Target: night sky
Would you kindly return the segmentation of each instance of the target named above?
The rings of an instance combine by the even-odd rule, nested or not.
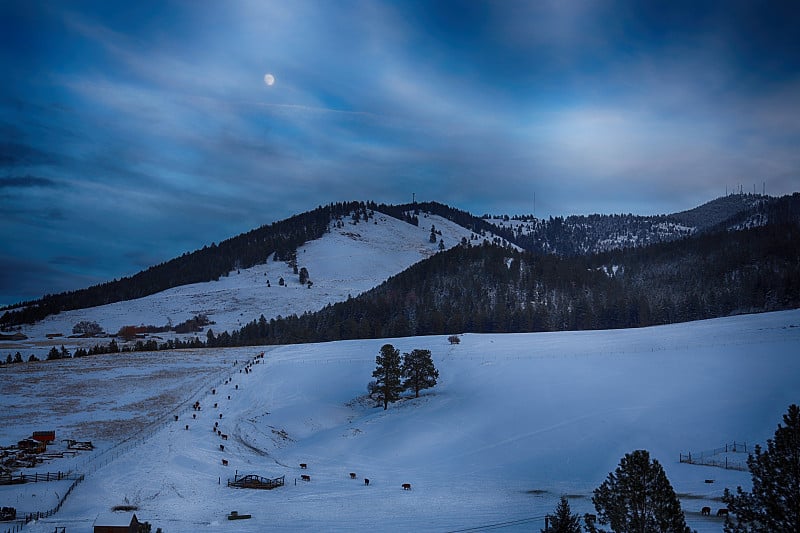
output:
[[[461,2],[407,1],[74,1],[0,0],[0,233],[0,305],[126,276],[199,247],[334,201],[369,200],[380,202],[437,201],[475,213],[558,215],[601,213],[661,214],[689,209],[738,188],[781,196],[800,188],[800,2],[743,2],[465,1]]]

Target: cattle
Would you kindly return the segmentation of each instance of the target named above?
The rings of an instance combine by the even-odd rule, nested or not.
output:
[[[721,508],[717,511],[717,515],[718,517],[727,516],[729,515],[729,510],[726,508]]]
[[[196,414],[193,413],[193,419],[196,419]]]
[[[307,464],[305,463],[300,463],[299,465],[301,469],[307,469]]]
[[[223,416],[221,412],[219,415],[220,420],[221,419],[222,419]]]
[[[356,473],[351,472],[349,475],[351,479],[356,479]]]
[[[228,460],[224,459],[222,459],[222,465],[224,466],[228,466]]]
[[[364,482],[365,486],[368,486],[370,482],[371,481],[367,478],[364,478]]]
[[[174,415],[174,420],[177,421],[178,421],[179,417],[178,415]]]
[[[185,425],[185,429],[188,430],[189,429],[189,425],[187,425],[189,424]]]
[[[405,490],[411,490],[411,484],[409,483],[405,483],[403,484],[402,485],[402,489]]]
[[[711,510],[711,508],[707,506],[706,506],[701,509],[701,515],[704,516],[710,516]]]
[[[306,481],[310,481],[311,479],[309,475],[303,474],[301,476],[301,480]]]
[[[226,434],[222,434],[220,435],[223,440],[228,440],[228,435]]]
[[[214,403],[214,408],[217,408],[218,407],[218,403]]]
[[[224,451],[224,446],[225,445],[221,444],[219,446],[220,451]]]

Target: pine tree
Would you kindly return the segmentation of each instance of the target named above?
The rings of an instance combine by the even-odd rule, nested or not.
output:
[[[764,452],[759,445],[755,446],[755,453],[749,456],[747,462],[752,478],[752,493],[746,493],[738,486],[735,496],[726,488],[723,498],[730,512],[736,516],[736,523],[728,517],[724,529],[726,533],[789,531],[800,531],[800,407],[792,403],[783,417],[785,427],[779,424],[775,432],[774,438],[767,441],[767,448]]]
[[[650,461],[649,453],[645,450],[636,450],[622,458],[619,466],[594,492],[592,501],[597,511],[597,518],[600,524],[609,524],[614,533],[687,533],[691,530],[686,526],[685,517],[677,497],[660,463],[656,460]],[[597,529],[592,521],[586,520],[586,529],[591,532],[602,531]]]
[[[384,410],[388,409],[388,403],[396,401],[403,389],[401,382],[401,363],[400,352],[390,344],[385,344],[380,348],[380,353],[376,358],[376,368],[371,375],[377,380],[373,391],[378,397],[377,399],[384,404]]]
[[[549,516],[549,527],[540,531],[543,533],[581,533],[580,519],[578,515],[571,514],[571,510],[566,496],[561,496],[560,501],[556,508],[555,515]]]
[[[430,350],[415,349],[410,353],[405,353],[403,357],[402,372],[402,376],[406,378],[403,383],[403,388],[415,391],[415,397],[419,397],[419,391],[423,389],[430,388],[436,385],[439,374],[433,363]]]

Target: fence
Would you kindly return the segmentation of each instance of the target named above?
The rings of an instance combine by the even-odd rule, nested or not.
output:
[[[713,449],[699,452],[684,454],[680,454],[679,462],[683,463],[708,466],[713,466],[732,470],[747,471],[748,467],[745,460],[731,460],[727,454],[734,453],[738,453],[749,454],[747,443],[735,442]],[[724,453],[725,457],[718,457]],[[752,446],[749,450],[752,451]]]
[[[23,526],[34,520],[50,517],[59,511],[72,490],[85,479],[85,475],[97,472],[101,468],[107,465],[132,449],[142,444],[150,438],[159,430],[171,424],[174,414],[184,412],[197,400],[205,396],[212,386],[219,388],[224,376],[230,377],[236,372],[232,372],[230,366],[219,370],[203,381],[186,399],[164,414],[163,418],[148,425],[141,430],[142,436],[131,436],[100,452],[91,456],[80,465],[85,473],[79,475],[75,473],[61,474],[73,477],[64,477],[60,479],[73,479],[74,481],[55,507],[47,511],[27,514],[24,520],[17,520],[14,527],[4,530],[0,533],[15,533],[22,530]],[[45,481],[40,477],[39,481]]]
[[[37,473],[29,474],[20,474],[16,476],[11,475],[11,476],[0,478],[0,485],[5,485],[56,481],[67,480],[75,480],[80,476],[73,472],[58,472]]]
[[[3,533],[13,533],[21,530],[23,526],[35,520],[42,518],[46,518],[51,516],[59,511],[67,498],[75,487],[83,481],[85,477],[84,475],[80,475],[73,478],[66,478],[62,477],[62,479],[74,479],[68,490],[65,493],[59,500],[58,504],[53,508],[47,511],[43,512],[30,513],[26,515],[24,519],[17,521],[13,528],[6,529]]]

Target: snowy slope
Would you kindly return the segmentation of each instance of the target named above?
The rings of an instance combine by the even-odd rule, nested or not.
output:
[[[26,365],[25,381],[37,387],[11,387],[17,378],[13,367],[0,369],[3,399],[18,420],[36,420],[18,427],[6,418],[0,429],[0,443],[16,440],[32,428],[56,429],[65,438],[99,438],[103,449],[60,463],[79,467],[88,474],[57,515],[26,527],[27,532],[50,532],[59,524],[72,533],[88,532],[95,516],[125,502],[138,506],[137,516],[169,532],[294,530],[301,531],[453,531],[504,524],[507,531],[538,531],[562,494],[568,494],[574,513],[592,511],[591,493],[627,452],[643,447],[662,463],[681,500],[691,526],[701,532],[722,531],[720,519],[699,516],[701,506],[722,507],[719,499],[725,487],[750,486],[748,473],[678,463],[679,453],[713,448],[728,442],[764,443],[772,434],[789,404],[798,401],[800,310],[632,330],[464,336],[460,345],[451,345],[441,336],[389,340],[403,352],[416,348],[431,349],[440,375],[440,384],[420,397],[393,404],[386,412],[363,398],[382,340],[366,340],[269,348],[250,373],[240,373],[242,361],[258,353],[254,347],[208,352],[199,377],[180,370],[198,362],[198,352],[161,353],[143,366],[136,363],[137,355],[90,358],[60,363]],[[64,485],[41,483],[0,489],[0,499],[26,511],[48,508]],[[224,482],[236,472],[271,477],[286,475],[287,485],[269,492],[228,488]],[[87,422],[114,418],[115,413],[147,413],[146,419],[121,426],[115,437],[91,424],[78,437],[83,410]],[[81,381],[96,385],[74,397],[67,413],[55,407],[64,389],[60,384],[68,373],[82,373]],[[163,398],[158,374],[170,373],[182,394]],[[141,372],[137,384],[101,387],[103,380],[133,372]],[[233,510],[254,515],[251,520],[227,521],[225,515]],[[230,438],[224,441],[211,429],[215,421]],[[188,408],[195,399],[203,404],[200,413]],[[120,367],[118,374],[107,373],[111,361]],[[65,469],[57,461],[41,469]],[[401,483],[412,483],[412,491],[401,490]],[[113,450],[112,444],[131,438]]]
[[[106,332],[115,333],[124,325],[147,325],[164,326],[170,319],[175,325],[203,312],[216,323],[210,327],[215,333],[238,328],[263,314],[267,319],[317,310],[370,289],[414,264],[438,252],[438,244],[429,243],[431,225],[435,225],[446,248],[454,247],[464,238],[470,239],[471,231],[438,216],[421,214],[418,227],[377,212],[375,219],[357,224],[347,221],[341,229],[331,223],[331,231],[318,240],[309,242],[298,249],[298,267],[307,267],[314,286],[310,289],[299,283],[298,277],[285,262],[273,262],[232,273],[218,281],[181,286],[144,298],[87,309],[71,311],[52,316],[32,326],[23,327],[22,332],[30,338],[26,341],[0,341],[0,357],[20,351],[26,360],[31,353],[43,358],[51,347],[63,344],[72,351],[75,346],[89,347],[98,343],[106,344],[109,339],[69,339],[73,326],[83,320],[96,321]],[[53,332],[64,336],[49,340],[45,337]],[[277,280],[283,276],[287,286],[280,287]],[[158,338],[165,339],[175,335],[159,334]]]

